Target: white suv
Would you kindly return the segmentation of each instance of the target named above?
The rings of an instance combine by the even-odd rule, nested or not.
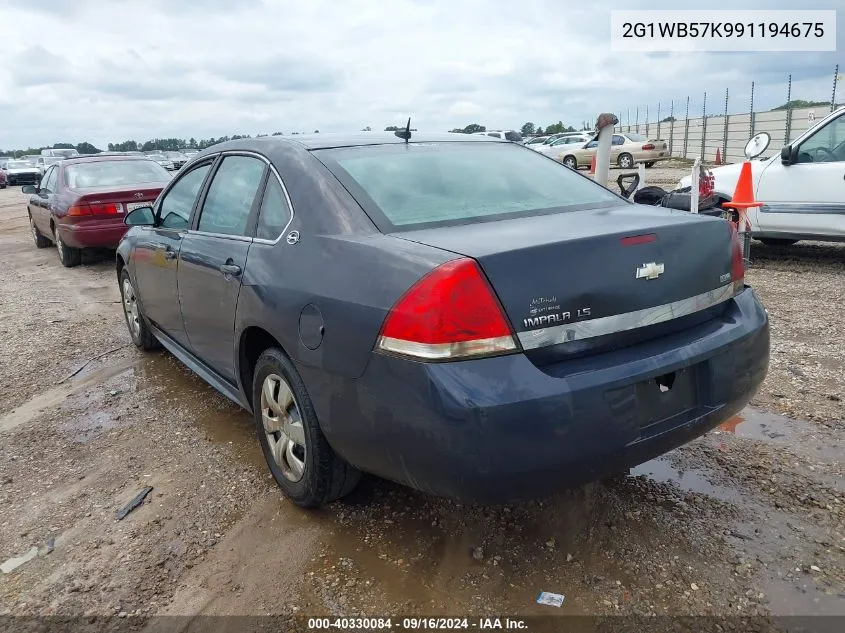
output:
[[[751,161],[755,199],[763,203],[762,207],[749,209],[747,215],[751,225],[752,236],[765,243],[789,245],[800,240],[845,241],[845,129],[845,108],[840,108],[821,121],[771,158]],[[733,195],[741,167],[741,163],[711,169],[715,180],[715,191],[729,198]],[[680,187],[689,186],[691,178],[687,176],[680,181]]]
[[[518,132],[511,130],[506,131],[494,130],[483,132],[476,132],[475,135],[485,135],[510,141],[521,143],[523,140],[522,135]]]

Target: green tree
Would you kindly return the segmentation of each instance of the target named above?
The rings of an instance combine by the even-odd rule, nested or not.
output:
[[[318,128],[317,130],[316,128],[314,131],[314,134],[318,134],[319,132]]]
[[[673,116],[668,116],[664,118],[659,122],[675,122],[676,120],[677,119]]]
[[[542,127],[540,126],[538,126],[535,131],[536,134],[539,135],[544,135],[545,133]]]
[[[89,142],[83,142],[76,145],[75,149],[81,154],[95,154],[101,151]]]
[[[277,131],[272,133],[272,136],[279,136],[283,135],[283,132]]]
[[[478,132],[485,132],[487,127],[476,123],[472,123],[463,128],[462,132],[466,134],[472,134]]]
[[[56,143],[51,147],[54,149],[75,149],[74,145],[70,143]]]
[[[535,124],[531,122],[525,122],[520,129],[522,136],[529,136],[535,134],[536,131]]]
[[[371,127],[369,126],[365,126],[367,127],[362,128],[362,131],[367,132],[372,131]]]

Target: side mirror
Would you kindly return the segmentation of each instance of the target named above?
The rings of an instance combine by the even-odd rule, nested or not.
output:
[[[789,165],[793,163],[793,149],[792,145],[786,145],[781,150],[781,161],[783,165]]]
[[[747,159],[750,160],[759,156],[766,150],[771,141],[771,137],[767,132],[762,132],[751,138],[746,145],[744,152]]]
[[[36,194],[38,191],[37,187],[33,185],[23,185],[21,191],[25,194]]]
[[[155,221],[154,212],[152,206],[145,206],[141,207],[137,207],[127,214],[124,219],[124,224],[128,226],[153,226]]]

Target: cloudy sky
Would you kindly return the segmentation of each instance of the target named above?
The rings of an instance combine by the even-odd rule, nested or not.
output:
[[[0,149],[89,140],[101,148],[111,141],[160,137],[197,137],[296,131],[382,129],[412,116],[415,128],[440,131],[476,122],[491,128],[517,128],[528,120],[542,125],[559,120],[576,126],[602,111],[625,112],[648,106],[653,121],[659,101],[664,117],[673,98],[677,109],[691,94],[691,111],[700,113],[704,90],[716,110],[723,110],[725,88],[730,89],[730,112],[747,110],[751,80],[756,82],[755,103],[764,109],[786,101],[786,75],[793,73],[793,98],[830,100],[834,65],[839,62],[845,73],[845,10],[839,10],[838,53],[614,53],[609,49],[610,9],[679,8],[679,2],[556,0],[51,0],[0,0]],[[786,0],[716,0],[698,5],[707,8],[799,8]],[[813,8],[835,9],[842,0],[818,0]]]

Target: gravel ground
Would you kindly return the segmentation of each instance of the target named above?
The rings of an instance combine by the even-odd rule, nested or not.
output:
[[[842,431],[845,427],[845,343],[842,338],[845,246],[810,243],[779,249],[753,244],[749,279],[771,315],[773,348],[770,374],[750,408],[718,430],[633,471],[632,476],[592,485],[541,501],[492,509],[460,505],[369,478],[350,499],[313,513],[299,510],[284,500],[264,467],[250,418],[164,353],[145,355],[128,345],[111,256],[91,257],[81,268],[62,269],[53,249],[36,250],[28,232],[23,195],[7,189],[0,196],[0,563],[36,548],[37,556],[0,578],[0,615],[138,616],[215,614],[510,615],[588,614],[752,616],[762,626],[772,615],[845,614],[845,539]],[[145,486],[154,488],[142,505],[120,522],[114,513]],[[664,166],[649,170],[650,183],[674,184],[683,172]],[[566,595],[561,609],[534,603],[540,590]]]

